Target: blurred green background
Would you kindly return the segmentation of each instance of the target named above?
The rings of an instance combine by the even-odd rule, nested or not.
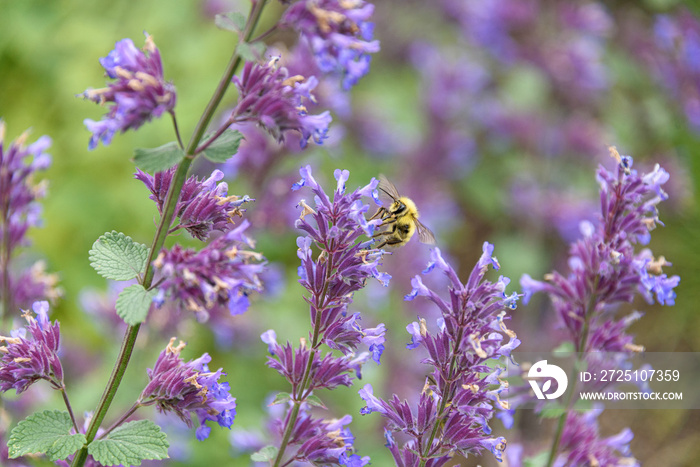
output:
[[[43,176],[51,183],[44,205],[44,227],[30,232],[34,247],[24,255],[47,258],[49,272],[59,272],[64,296],[54,307],[54,317],[61,321],[65,342],[79,342],[84,348],[85,368],[94,368],[93,373],[69,372],[68,385],[76,413],[93,409],[107,379],[121,337],[99,326],[80,309],[79,294],[86,287],[105,289],[105,281],[90,268],[87,253],[95,239],[110,229],[124,232],[139,242],[150,244],[158,214],[143,185],[133,179],[132,148],[154,147],[173,139],[170,120],[157,120],[134,132],[116,136],[110,146],[87,152],[88,133],[82,122],[85,118],[99,119],[104,110],[75,96],[89,87],[101,87],[104,80],[99,62],[120,38],[131,37],[139,47],[144,30],[152,35],[162,54],[166,79],[174,81],[178,91],[177,112],[181,131],[187,139],[211,94],[236,42],[231,34],[216,28],[200,2],[121,2],[0,0],[0,117],[6,121],[8,142],[30,127],[33,140],[44,134],[51,136],[53,165]],[[678,112],[664,108],[667,104],[646,77],[639,76],[626,58],[611,56],[608,63],[623,80],[620,87],[639,89],[639,95],[619,94],[609,103],[605,117],[622,152],[653,161],[654,149],[648,145],[650,135],[639,135],[630,123],[640,111],[654,115],[655,136],[674,151],[688,180],[686,194],[669,213],[661,204],[661,218],[667,225],[654,231],[651,248],[674,264],[667,272],[681,276],[676,307],[667,308],[638,304],[647,315],[631,330],[649,351],[700,351],[700,315],[695,308],[699,298],[700,220],[695,186],[700,170],[697,153],[700,148],[700,135],[692,131]],[[206,351],[212,353],[214,367],[224,366],[239,406],[236,427],[257,427],[263,412],[264,398],[273,390],[286,390],[283,379],[264,366],[266,348],[257,341],[258,330],[275,327],[280,341],[296,341],[308,331],[308,313],[296,281],[295,231],[256,234],[259,249],[270,261],[282,264],[286,285],[280,295],[256,301],[241,322],[256,334],[231,353],[212,349],[212,332],[194,322],[184,324],[182,338],[189,341],[184,358],[193,358]],[[515,221],[499,218],[504,200],[493,183],[528,163],[514,153],[495,161],[484,155],[462,186],[461,195],[472,213],[451,235],[445,249],[463,259],[464,272],[470,269],[484,239],[494,243],[505,274],[516,281],[525,271],[536,278],[552,268],[554,253],[565,251],[566,243],[519,228]],[[611,434],[628,425],[635,431],[632,452],[647,465],[696,465],[700,460],[698,411],[637,411],[603,416],[603,429]],[[409,67],[384,58],[381,51],[374,59],[371,73],[352,91],[356,108],[372,106],[404,136],[420,130],[418,79]],[[279,173],[291,172],[304,161],[314,162],[327,181],[336,166],[351,169],[350,187],[363,184],[378,173],[396,173],[398,160],[373,158],[351,140],[336,148],[315,147],[280,164]],[[390,465],[381,434],[379,417],[359,417],[358,386],[323,395],[337,414],[352,413],[359,452],[373,456],[373,465]],[[168,341],[156,335],[143,335],[114,407],[128,407],[144,385],[145,371]],[[180,465],[249,465],[245,456],[232,460],[227,431],[214,429],[209,441],[193,444],[192,460]],[[390,333],[401,343],[409,315],[396,312],[409,283],[393,283],[391,297],[373,312],[372,320],[386,323]],[[394,15],[396,30],[376,33],[382,41],[407,42],[415,35],[417,14],[377,2],[378,15]],[[524,73],[513,93],[537,96],[537,83],[529,86]],[[587,168],[575,176],[595,195],[593,172]],[[241,176],[231,184],[231,192],[256,194]],[[367,368],[365,380],[381,387],[383,375],[376,367]],[[263,20],[269,25],[278,17],[282,7],[273,1]],[[366,307],[370,299],[357,297],[358,308]],[[527,314],[530,308],[521,306],[516,313]],[[42,404],[59,406],[52,398]],[[401,250],[396,256],[412,254]]]

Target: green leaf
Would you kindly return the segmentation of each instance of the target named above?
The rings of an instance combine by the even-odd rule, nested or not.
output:
[[[311,406],[321,407],[322,408],[326,409],[326,407],[321,400],[321,399],[314,395],[311,395],[306,398],[306,402]]]
[[[558,404],[552,403],[544,407],[539,413],[541,418],[557,418],[563,415],[567,411],[563,406]]]
[[[159,426],[149,420],[140,420],[127,423],[117,428],[102,439],[93,441],[88,447],[88,453],[99,463],[106,466],[119,465],[140,465],[142,460],[159,460],[168,458],[168,451],[169,444],[166,439],[166,434],[162,432]]]
[[[171,142],[156,148],[135,148],[134,153],[134,161],[141,170],[152,173],[166,170],[172,167],[181,161],[184,156],[184,152],[176,142]]]
[[[135,242],[131,238],[120,232],[113,231],[106,233],[98,238],[89,252],[89,259],[93,268],[102,276],[106,278],[121,281],[132,279],[145,271],[146,263],[149,252],[149,248],[145,245]]]
[[[567,355],[571,354],[575,352],[575,350],[573,342],[569,341],[564,341],[551,352],[554,354],[560,354]]]
[[[62,460],[74,453],[86,443],[86,437],[82,434],[70,434],[72,424],[68,412],[56,411],[47,411],[35,413],[23,420],[12,430],[8,441],[9,457],[14,458],[33,453],[42,453],[47,455],[51,461]]]
[[[116,304],[116,314],[128,324],[132,326],[143,322],[146,318],[153,299],[157,292],[156,290],[146,291],[142,285],[138,284],[134,284],[122,290],[117,299]]]
[[[245,137],[238,131],[229,129],[219,136],[211,145],[207,147],[203,154],[207,159],[215,163],[222,163],[224,162],[237,153],[241,140]]]
[[[549,451],[543,451],[532,457],[524,459],[523,467],[545,467],[549,455]]]
[[[266,462],[274,460],[276,457],[278,452],[278,448],[271,445],[269,445],[262,448],[256,452],[251,455],[251,460],[257,462]]]
[[[246,61],[258,61],[263,55],[265,51],[265,45],[261,43],[257,42],[255,43],[239,42],[236,48],[237,53]]]
[[[282,392],[277,394],[275,398],[268,406],[272,406],[278,404],[285,403],[291,400],[291,395],[288,393]]]
[[[234,11],[222,14],[217,14],[215,17],[215,24],[219,29],[227,30],[238,33],[242,32],[244,30],[246,22],[246,16],[239,12]]]

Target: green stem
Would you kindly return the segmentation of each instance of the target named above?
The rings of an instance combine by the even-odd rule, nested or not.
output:
[[[77,433],[79,433],[79,429],[75,419],[71,404],[70,403],[67,395],[65,386],[63,386],[59,389],[62,395],[65,404],[69,414],[71,421],[76,432]]]
[[[576,391],[578,370],[583,359],[585,359],[585,353],[590,324],[590,320],[596,301],[596,292],[599,282],[599,276],[596,276],[593,283],[592,293],[587,304],[584,316],[584,321],[580,338],[578,343],[577,354],[577,358],[569,376],[569,380],[571,384],[567,398],[566,408],[563,414],[559,417],[555,434],[547,462],[546,467],[552,467],[557,454],[566,422],[573,403],[574,395]]]
[[[231,82],[233,76],[242,62],[241,58],[235,50],[225,72],[203,114],[194,130],[185,152],[185,156],[179,165],[170,187],[165,203],[164,209],[149,254],[142,284],[147,290],[151,286],[154,275],[152,263],[163,246],[173,219],[178,197],[195,154],[196,149],[203,136],[206,129]],[[87,444],[76,454],[72,463],[72,467],[82,467],[87,459],[87,446],[93,441],[102,422],[115,396],[129,362],[141,324],[133,326],[129,326],[124,337],[115,366],[86,433]],[[260,18],[266,0],[259,0],[253,3],[250,14],[243,37],[244,42],[249,40]]]

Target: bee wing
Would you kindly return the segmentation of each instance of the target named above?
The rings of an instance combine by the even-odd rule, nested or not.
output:
[[[382,191],[387,195],[393,199],[391,200],[396,200],[401,197],[397,189],[394,184],[389,181],[385,175],[379,174],[378,178],[379,180],[378,189]]]
[[[435,237],[433,233],[429,228],[424,225],[417,219],[415,219],[415,224],[417,229],[418,235],[420,242],[431,245],[435,245],[436,241]]]

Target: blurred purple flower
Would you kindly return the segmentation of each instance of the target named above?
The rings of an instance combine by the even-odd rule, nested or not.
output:
[[[283,24],[300,32],[303,39],[307,41],[315,56],[317,65],[323,73],[341,77],[343,89],[349,90],[365,75],[369,72],[371,54],[379,51],[379,41],[373,39],[374,24],[369,21],[374,11],[374,5],[361,0],[301,0],[289,7],[282,19]]]
[[[49,305],[47,301],[34,303],[32,308],[37,317],[32,317],[28,310],[23,316],[27,321],[26,329],[22,328],[11,332],[11,337],[0,336],[0,341],[4,341],[5,346],[0,347],[0,391],[4,392],[14,388],[18,394],[23,392],[36,381],[43,379],[49,382],[54,389],[63,389],[63,369],[58,354],[60,342],[60,326],[57,321],[51,324],[48,317]],[[27,330],[31,336],[27,338]]]
[[[658,303],[672,305],[675,297],[674,289],[680,281],[678,276],[668,277],[660,269],[668,264],[662,256],[656,260],[648,249],[635,253],[635,243],[648,243],[651,230],[659,223],[656,205],[668,197],[661,187],[668,179],[668,173],[658,166],[650,173],[641,175],[632,169],[632,158],[620,155],[611,147],[611,153],[618,162],[617,170],[612,172],[600,167],[598,173],[601,212],[597,225],[585,221],[580,227],[584,237],[571,245],[569,263],[571,272],[566,277],[555,271],[545,276],[546,282],[537,281],[525,274],[521,280],[525,304],[533,293],[543,291],[549,294],[560,319],[568,331],[570,340],[575,343],[578,352],[619,348],[636,349],[622,331],[627,326],[622,326],[619,334],[613,334],[620,342],[613,344],[607,339],[592,340],[598,327],[617,326],[609,322],[611,315],[605,311],[615,304],[633,301],[635,294],[639,293],[651,303],[655,294]],[[607,343],[602,348],[592,347],[592,343]]]
[[[100,63],[103,67],[107,77],[114,80],[106,88],[86,90],[81,96],[100,104],[111,103],[108,113],[98,122],[85,118],[84,123],[92,135],[88,148],[94,150],[100,141],[105,145],[109,145],[116,131],[124,132],[130,129],[137,129],[154,117],[159,118],[164,112],[172,112],[176,103],[176,95],[174,85],[164,81],[163,70],[160,53],[151,36],[147,34],[143,51],[137,49],[131,39],[123,39],[115,44],[115,48],[107,56],[100,59]]]
[[[332,119],[328,111],[318,115],[307,114],[306,101],[315,102],[311,92],[318,85],[318,80],[313,76],[306,78],[300,75],[290,76],[286,68],[277,65],[277,57],[264,64],[246,62],[240,78],[236,75],[233,79],[239,91],[238,101],[230,119],[231,123],[257,122],[281,143],[285,137],[285,132],[293,130],[301,134],[300,147],[305,147],[311,137],[317,144],[321,144],[327,136],[328,126]]]
[[[583,413],[573,413],[569,416],[562,435],[561,448],[566,454],[558,457],[554,464],[558,467],[566,465],[593,465],[603,467],[626,466],[637,467],[641,465],[631,454],[629,445],[634,435],[629,428],[623,429],[619,434],[602,439],[599,434],[597,418],[603,410],[599,408]]]
[[[192,416],[196,416],[200,424],[196,431],[197,440],[203,441],[209,436],[211,428],[206,425],[206,421],[214,421],[220,426],[228,428],[232,426],[236,411],[235,399],[229,394],[230,388],[228,382],[220,383],[219,379],[226,374],[220,369],[212,373],[208,367],[211,357],[205,353],[200,358],[186,362],[179,355],[185,345],[182,341],[177,347],[173,346],[176,339],[172,338],[166,349],[161,352],[153,368],[147,370],[149,382],[142,392],[137,403],[142,406],[155,404],[159,411],[164,412],[172,411],[191,428],[193,427]]]
[[[169,250],[163,249],[154,262],[157,273],[158,293],[154,301],[158,306],[162,305],[167,297],[176,302],[179,307],[194,312],[199,321],[206,321],[214,308],[227,308],[232,315],[244,313],[249,305],[248,294],[253,291],[262,291],[262,284],[258,276],[263,270],[264,264],[262,255],[249,249],[254,246],[254,242],[244,234],[249,225],[248,221],[243,221],[240,226],[217,238],[199,251],[183,248],[177,244]]]
[[[194,237],[203,241],[210,237],[211,233],[215,230],[226,232],[233,228],[235,217],[241,217],[245,209],[241,207],[246,203],[255,200],[246,196],[240,197],[233,195],[228,195],[228,184],[221,181],[225,175],[219,170],[214,170],[209,178],[202,180],[192,176],[186,180],[179,195],[175,210],[175,216],[179,218],[179,223],[169,229],[170,233],[184,228]],[[148,197],[155,202],[161,215],[166,198],[175,172],[175,167],[165,171],[157,173],[153,176],[138,169],[134,177],[143,182],[152,194]]]
[[[417,412],[413,411],[408,401],[401,401],[396,394],[388,401],[374,396],[371,384],[360,390],[360,395],[367,405],[361,411],[362,415],[377,412],[388,420],[386,432],[387,445],[397,465],[445,465],[457,452],[465,456],[479,453],[484,449],[489,449],[500,462],[505,446],[505,437],[492,438],[488,421],[493,417],[495,407],[508,410],[508,404],[499,400],[499,395],[508,384],[497,377],[504,371],[501,367],[492,368],[487,364],[508,356],[521,342],[505,324],[506,309],[515,309],[518,294],[506,295],[505,289],[510,279],[502,277],[494,284],[484,278],[489,265],[498,270],[499,264],[493,254],[493,245],[484,242],[482,255],[464,285],[459,279],[456,272],[443,258],[438,248],[432,249],[430,261],[424,275],[436,268],[442,270],[449,280],[449,300],[445,300],[436,292],[426,286],[419,275],[412,280],[413,290],[404,299],[412,300],[419,296],[427,297],[441,312],[437,334],[432,335],[423,319],[406,327],[413,339],[408,349],[424,346],[429,356],[423,361],[433,367],[418,400]],[[401,448],[394,440],[393,433],[402,433],[408,436],[408,440]]]

